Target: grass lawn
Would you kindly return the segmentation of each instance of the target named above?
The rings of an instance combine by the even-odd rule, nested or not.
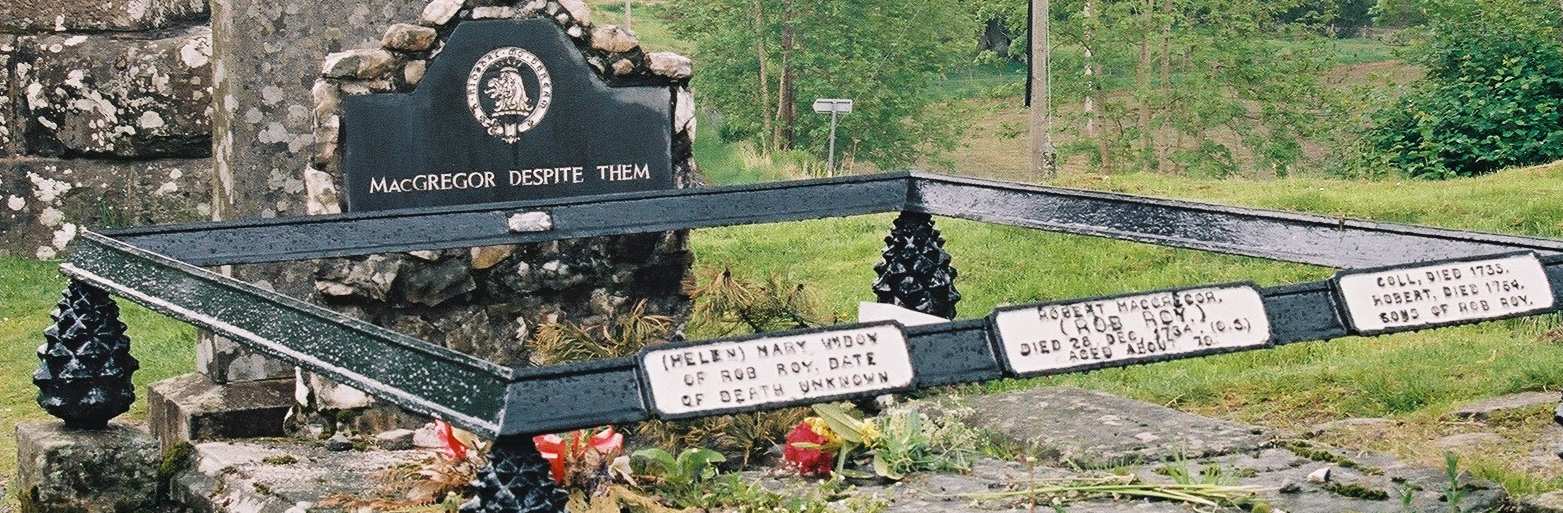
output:
[[[1059,384],[1103,390],[1182,409],[1281,428],[1294,428],[1347,417],[1388,417],[1402,423],[1393,436],[1334,440],[1345,447],[1387,451],[1438,466],[1443,455],[1431,442],[1438,437],[1479,428],[1446,421],[1445,414],[1461,402],[1518,391],[1563,389],[1563,333],[1555,316],[1384,337],[1301,344],[1278,349],[1035,380],[1014,380],[960,387],[961,393],[983,393]],[[963,318],[982,317],[999,305],[1241,280],[1273,285],[1328,278],[1330,269],[1084,237],[1052,234],[957,220],[939,221],[960,272]],[[1147,174],[1099,176],[1076,172],[1054,181],[1056,185],[1396,222],[1534,236],[1563,237],[1563,165],[1559,164],[1447,182],[1356,181],[1316,178],[1218,180]],[[728,267],[750,279],[773,273],[806,285],[841,322],[851,322],[857,302],[873,300],[868,289],[892,215],[880,215],[776,225],[702,230],[692,239],[700,268]],[[14,426],[21,421],[49,419],[34,403],[35,389],[29,379],[37,362],[34,352],[64,282],[51,263],[0,257],[0,485],[15,472]],[[953,156],[958,168],[1000,178],[1025,181],[1023,117],[1016,98],[981,98],[994,88],[1023,82],[1025,71],[1014,63],[974,65],[952,72],[939,86],[948,99],[965,99],[989,110],[975,121],[968,148]],[[1465,455],[1468,468],[1521,494],[1563,488],[1563,473],[1523,468],[1525,450],[1549,424],[1547,413],[1539,409],[1485,426],[1509,438],[1514,445]],[[195,330],[122,301],[141,371],[135,377],[143,399],[146,384],[193,369]],[[703,116],[696,152],[702,168],[714,184],[744,183],[795,175],[796,161],[758,157],[736,145],[718,143],[716,126]],[[1370,39],[1333,42],[1343,74],[1412,76],[1384,44]],[[662,2],[635,2],[634,30],[650,50],[691,51],[668,29]],[[600,23],[620,23],[622,1],[592,0]],[[124,420],[144,419],[144,399]]]
[[[1563,341],[1543,336],[1557,322],[1547,319],[1513,321],[1367,340],[1355,339],[1297,345],[1273,350],[1035,380],[1013,380],[963,388],[978,393],[1054,384],[1085,386],[1203,413],[1281,427],[1292,427],[1352,416],[1388,416],[1408,422],[1407,433],[1446,434],[1439,416],[1459,402],[1516,391],[1563,389]],[[1327,278],[1329,269],[1076,236],[1043,233],[957,220],[939,222],[961,274],[962,317],[980,317],[997,305],[1236,280],[1272,285]],[[1154,175],[1062,178],[1062,184],[1097,189],[1509,233],[1561,237],[1563,231],[1563,164],[1450,182],[1364,182],[1318,179],[1216,181]],[[774,273],[807,285],[841,321],[851,321],[856,302],[873,299],[867,288],[891,215],[879,215],[778,225],[702,230],[693,239],[700,267],[730,267],[746,277]],[[0,476],[14,473],[14,441],[9,434],[17,421],[47,418],[33,403],[34,389],[28,379],[36,362],[33,353],[63,282],[52,263],[0,258],[0,378]],[[190,370],[193,360],[194,331],[125,302],[135,353],[144,366],[135,379],[139,386]],[[1558,476],[1528,474],[1511,469],[1502,453],[1471,458],[1472,467],[1521,491],[1563,488]],[[1437,458],[1417,439],[1379,448],[1417,457]],[[746,169],[731,176],[735,181],[764,170]],[[141,418],[144,402],[127,419]],[[1546,425],[1530,422],[1531,433]]]
[[[631,7],[630,28],[648,52],[657,51],[672,51],[687,55],[693,49],[689,43],[676,37],[667,22],[668,7],[664,1],[636,0]],[[594,12],[594,21],[599,24],[624,25],[624,2],[620,0],[589,0]]]
[[[1472,427],[1448,425],[1441,416],[1461,402],[1518,391],[1563,389],[1563,336],[1545,334],[1558,326],[1557,318],[1541,318],[1384,337],[1301,344],[1273,350],[1034,380],[1012,380],[962,388],[972,394],[1062,383],[1098,389],[1187,410],[1282,428],[1296,428],[1347,417],[1391,417],[1406,423],[1404,439],[1357,440],[1359,447],[1390,451],[1438,465],[1443,455],[1429,447],[1432,439]],[[1268,286],[1329,277],[1329,269],[1074,236],[1041,233],[948,219],[939,223],[960,271],[961,316],[979,318],[1000,304],[1118,293],[1215,282],[1249,280]],[[1059,180],[1064,185],[1212,202],[1525,235],[1563,237],[1563,167],[1562,163],[1481,178],[1440,182],[1369,182],[1327,179],[1211,180],[1156,175],[1072,176]],[[869,216],[782,225],[704,230],[693,239],[701,266],[730,266],[740,273],[776,273],[811,286],[824,304],[842,319],[850,319],[856,302],[872,300],[868,287],[890,216]],[[1563,488],[1563,476],[1521,470],[1515,448],[1465,455],[1470,467],[1520,493]],[[1521,442],[1534,441],[1547,422],[1519,422],[1525,428],[1503,434]]]

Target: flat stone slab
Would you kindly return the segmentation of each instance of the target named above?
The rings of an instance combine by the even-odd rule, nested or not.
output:
[[[1515,513],[1563,513],[1563,491],[1556,491],[1548,493],[1519,499],[1515,500]]]
[[[1450,512],[1444,495],[1448,479],[1438,470],[1401,464],[1391,458],[1377,455],[1350,455],[1338,450],[1316,447],[1300,451],[1284,448],[1269,448],[1212,458],[1131,466],[1104,473],[1045,466],[1028,469],[1019,464],[988,459],[977,462],[969,474],[917,474],[898,484],[859,486],[850,496],[876,496],[889,502],[888,513],[1014,513],[1051,510],[1043,500],[1034,511],[1024,498],[992,498],[992,494],[1025,490],[1031,483],[1062,484],[1071,480],[1128,472],[1148,484],[1172,484],[1169,470],[1183,470],[1195,476],[1220,473],[1219,484],[1256,488],[1256,497],[1279,511],[1298,513],[1351,512],[1363,513]],[[1176,502],[1101,497],[1067,502],[1064,506],[1069,513],[1188,513],[1207,510]],[[1462,479],[1463,498],[1459,512],[1496,511],[1505,504],[1506,495],[1492,483]],[[753,473],[765,488],[784,495],[808,488],[809,483],[798,478],[765,478]],[[1332,469],[1329,483],[1311,483],[1306,476],[1324,467]],[[1403,493],[1410,491],[1409,509],[1402,502]],[[1217,511],[1241,511],[1233,507]]]
[[[336,512],[341,510],[316,506],[323,500],[339,495],[362,496],[381,487],[385,469],[424,460],[432,453],[425,451],[390,451],[378,450],[331,452],[319,444],[289,439],[274,439],[239,442],[209,442],[195,445],[196,457],[191,467],[175,475],[171,488],[174,500],[196,513],[287,513]]]
[[[1281,512],[1403,513],[1407,511],[1452,511],[1446,500],[1447,479],[1441,470],[1401,462],[1387,456],[1343,451],[1310,441],[1271,442],[1255,427],[1174,412],[1162,407],[1076,389],[1050,389],[968,398],[968,402],[980,403],[985,426],[1009,429],[1012,437],[1024,421],[1052,427],[1060,434],[1041,438],[1047,447],[1110,451],[1121,461],[1133,456],[1141,461],[1097,470],[1072,463],[1089,458],[1090,453],[1077,453],[1076,458],[1027,467],[1018,463],[987,459],[977,461],[969,473],[917,473],[900,483],[860,485],[849,497],[878,496],[889,503],[889,513],[972,513],[1050,511],[1045,504],[1034,510],[1024,500],[993,495],[1022,490],[1036,483],[1056,484],[1081,479],[1132,473],[1142,483],[1163,484],[1178,482],[1170,475],[1193,474],[1193,481],[1252,487],[1259,499]],[[197,513],[297,513],[334,511],[317,504],[336,495],[363,497],[380,488],[383,470],[429,458],[430,451],[363,451],[327,452],[319,441],[280,439],[199,443],[195,465],[175,477],[174,497]],[[1093,497],[1065,504],[1069,513],[1189,513],[1202,510],[1176,502]],[[1495,511],[1507,505],[1504,490],[1490,483],[1462,477],[1459,485],[1464,495],[1459,512]],[[791,494],[813,487],[812,481],[751,471],[744,476],[777,493]],[[1151,433],[1162,446],[1200,447],[1206,456],[1187,456],[1188,452],[1155,452],[1139,433]],[[1225,435],[1239,442],[1185,444],[1179,433],[1216,440]],[[1329,467],[1332,479],[1324,483],[1310,481],[1308,475]],[[1093,430],[1111,436],[1114,443],[1089,444]],[[1020,414],[1024,420],[1001,418]],[[1409,497],[1409,510],[1401,498]]]
[[[255,437],[280,436],[284,434],[284,420],[293,403],[294,379],[289,379],[236,383],[221,385],[214,384],[203,375],[192,373],[151,384],[148,396],[150,430],[167,447],[172,447],[182,442]]]
[[[1033,447],[1050,460],[1066,461],[1089,468],[1108,468],[1127,463],[1165,461],[1216,456],[1257,449],[1266,445],[1274,436],[1257,427],[1193,415],[1151,404],[1078,388],[1054,387],[968,398],[962,402],[977,413],[964,420],[972,426],[986,431],[1009,443]]]
[[[890,513],[971,513],[1051,511],[1045,502],[1034,509],[1022,499],[992,497],[996,493],[1024,490],[1036,483],[1058,484],[1081,479],[1132,473],[1141,483],[1166,484],[1178,482],[1169,476],[1180,473],[1194,475],[1193,482],[1206,482],[1202,474],[1223,485],[1254,487],[1258,498],[1279,511],[1385,513],[1452,511],[1447,502],[1448,479],[1442,470],[1405,463],[1384,455],[1343,451],[1313,442],[1277,442],[1277,437],[1257,427],[1178,412],[1165,407],[1074,388],[1051,388],[963,398],[954,403],[924,403],[924,411],[931,414],[960,413],[968,423],[1007,443],[1028,445],[1052,456],[1054,460],[1029,469],[1017,463],[983,459],[967,474],[918,474],[890,486],[859,486],[857,495],[875,494],[890,502]],[[1066,503],[1064,510],[1073,513],[1184,513],[1198,511],[1193,506],[1167,501],[1129,500],[1098,497]],[[1495,511],[1506,505],[1507,495],[1496,485],[1462,476],[1459,485],[1464,494],[1459,511]],[[772,477],[761,482],[768,488],[781,492],[807,485],[801,479]],[[1329,467],[1331,479],[1323,483],[1309,481],[1308,475]]]
[[[1506,411],[1525,409],[1543,406],[1556,406],[1563,400],[1563,396],[1556,392],[1527,392],[1507,395],[1475,402],[1462,406],[1450,415],[1457,419],[1466,420],[1485,421],[1495,414]]]

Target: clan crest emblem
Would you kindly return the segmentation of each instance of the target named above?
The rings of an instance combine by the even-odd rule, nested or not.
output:
[[[553,97],[553,84],[548,70],[540,58],[522,48],[506,47],[493,50],[478,59],[469,75],[466,91],[468,105],[476,121],[486,129],[488,134],[512,144],[519,142],[522,134],[536,127],[545,117]]]

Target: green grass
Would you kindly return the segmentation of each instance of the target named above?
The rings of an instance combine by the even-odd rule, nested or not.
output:
[[[1005,59],[997,62],[983,62],[973,63],[950,70],[939,80],[935,82],[935,86],[930,93],[934,99],[942,100],[965,99],[991,96],[996,90],[1007,92],[1015,86],[1022,88],[1015,94],[1023,94],[1029,70],[1025,62],[1018,62]]]
[[[1352,339],[1039,380],[1010,380],[968,388],[988,392],[1055,384],[1069,384],[1114,392],[1149,401],[1271,425],[1286,426],[1350,416],[1412,416],[1470,399],[1516,391],[1563,388],[1563,346],[1537,341],[1555,319],[1513,321],[1365,340]],[[980,317],[1002,304],[1144,290],[1242,279],[1270,285],[1326,278],[1331,271],[1322,268],[950,220],[939,221],[960,272],[962,318]],[[1563,164],[1449,182],[1367,182],[1321,179],[1217,181],[1156,175],[1067,178],[1063,185],[1254,206],[1538,236],[1563,237]],[[873,300],[868,289],[890,215],[879,215],[775,225],[701,230],[692,239],[700,267],[728,266],[748,277],[773,272],[809,286],[841,321],[851,321],[857,302]],[[0,476],[14,473],[14,441],[9,434],[17,421],[47,418],[33,403],[34,389],[28,379],[36,362],[33,352],[63,281],[55,272],[55,263],[0,259],[0,381]],[[191,370],[195,335],[191,329],[124,302],[136,354],[144,366],[136,376],[138,387]],[[1554,489],[1563,484],[1514,474],[1499,462],[1473,460],[1488,476],[1532,490]],[[709,173],[745,161],[730,145],[709,144],[699,151]],[[762,179],[767,170],[746,168],[723,176],[722,182]],[[144,401],[128,418],[143,417]]]
[[[1077,236],[1058,235],[960,220],[943,220],[939,223],[960,273],[958,285],[964,297],[960,305],[962,317],[984,317],[997,305],[1213,282],[1255,279],[1265,284],[1279,284],[1328,276],[1326,269]],[[845,320],[854,315],[857,302],[874,300],[868,289],[875,276],[873,270],[893,215],[878,215],[774,225],[703,230],[692,239],[699,266],[728,266],[745,275],[777,274],[809,286],[829,310]]]
[[[14,429],[18,422],[50,419],[35,403],[36,389],[30,379],[38,362],[34,351],[42,341],[42,333],[50,324],[49,314],[65,285],[65,280],[56,272],[57,263],[0,257],[0,483],[14,474],[16,463]],[[137,421],[145,418],[145,388],[148,384],[193,370],[195,337],[194,329],[121,300],[124,321],[129,327],[133,354],[141,361],[141,370],[133,377],[138,389],[138,401],[130,413],[120,420]],[[8,496],[0,504],[7,504]]]
[[[1345,39],[1332,39],[1328,43],[1336,57],[1335,64],[1340,65],[1351,65],[1387,61],[1396,59],[1395,47],[1377,39],[1367,38],[1349,38]]]
[[[1557,324],[1553,319],[1509,322],[1379,338],[1304,344],[1274,350],[1115,370],[1052,379],[1004,381],[981,388],[994,391],[1064,383],[1112,391],[1133,397],[1275,425],[1289,425],[1352,416],[1385,416],[1515,391],[1563,388],[1563,346],[1537,343],[1538,335]],[[1332,272],[1321,268],[948,220],[939,222],[960,272],[962,317],[981,317],[1000,304],[1148,290],[1173,286],[1244,280],[1270,285],[1326,278]],[[1563,166],[1547,166],[1481,178],[1441,182],[1365,182],[1319,179],[1217,181],[1155,175],[1134,175],[1066,180],[1070,185],[1224,203],[1527,235],[1563,237]],[[701,231],[693,238],[699,266],[730,266],[742,273],[776,273],[809,286],[840,319],[851,320],[856,302],[873,300],[868,288],[889,215]]]
[[[1513,170],[1483,177],[1443,181],[1403,180],[1372,181],[1320,178],[1298,178],[1275,180],[1215,180],[1165,175],[1144,174],[1097,177],[1089,176],[1067,177],[1060,182],[1065,186],[1274,209],[1310,212],[1328,215],[1521,235],[1563,238],[1563,162],[1552,165]]]

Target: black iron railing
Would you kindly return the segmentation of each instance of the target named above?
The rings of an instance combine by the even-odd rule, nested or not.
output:
[[[77,301],[62,303],[62,315],[112,313],[108,291],[396,404],[496,439],[496,454],[478,486],[482,511],[556,511],[561,508],[528,435],[602,425],[729,414],[976,381],[1078,372],[1358,335],[1377,335],[1558,311],[1563,302],[1563,241],[1416,227],[912,173],[904,173],[735,187],[626,194],[549,201],[275,220],[157,227],[82,235],[61,270],[72,279]],[[273,262],[804,220],[899,211],[873,291],[880,300],[946,319],[955,317],[955,272],[932,215],[1342,268],[1388,267],[1343,273],[1329,280],[1266,289],[1247,284],[1222,284],[1107,298],[1089,298],[1001,309],[986,318],[915,326],[874,323],[649,349],[636,357],[528,370],[498,366],[197,267]],[[52,409],[101,412],[73,417],[79,425],[104,423],[123,408],[79,405],[87,387],[99,387],[130,372],[83,373],[73,382],[66,376],[40,382]],[[1434,286],[1471,286],[1470,299],[1428,309],[1398,309],[1387,303],[1412,302],[1417,276],[1426,278],[1427,293],[1452,298]],[[100,344],[76,343],[60,351],[77,352],[118,345],[117,339]],[[1161,328],[1123,331],[1113,322],[1140,322]],[[46,369],[70,358],[44,354]]]

